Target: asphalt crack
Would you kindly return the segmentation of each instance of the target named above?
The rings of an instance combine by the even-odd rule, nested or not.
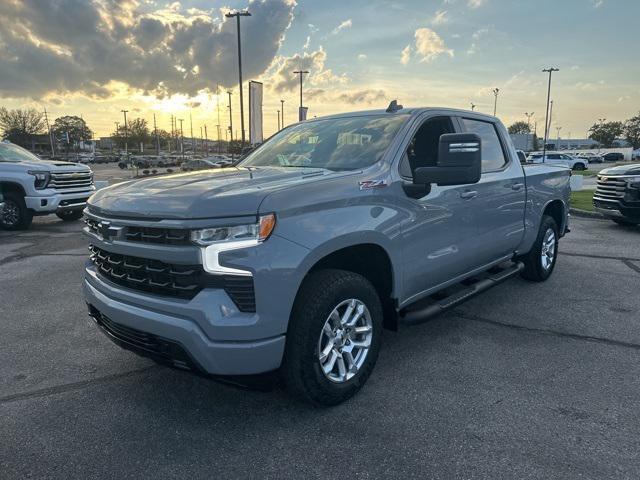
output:
[[[88,380],[81,381],[59,385],[51,387],[0,397],[0,404],[10,403],[27,399],[38,398],[67,392],[80,390],[91,386],[98,385],[112,381],[130,377],[148,372],[159,367],[158,365],[152,365],[143,368],[109,375]]]
[[[640,344],[601,337],[564,332],[545,328],[535,328],[514,324],[499,321],[455,311],[450,312],[457,317],[462,319],[511,329],[521,331],[564,338],[601,344],[605,345],[632,349],[640,351]]]

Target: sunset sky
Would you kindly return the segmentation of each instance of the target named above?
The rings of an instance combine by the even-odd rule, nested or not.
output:
[[[445,106],[468,108],[473,101],[481,112],[493,112],[493,88],[499,87],[498,115],[506,124],[525,119],[524,112],[535,112],[539,134],[543,128],[547,78],[540,70],[551,65],[560,68],[553,81],[554,125],[562,127],[561,136],[583,137],[595,119],[624,120],[640,111],[640,64],[637,50],[640,0],[315,0],[215,1],[193,0],[180,2],[97,0],[0,0],[0,106],[47,108],[52,118],[68,114],[82,115],[98,136],[110,134],[124,107],[130,111],[129,117],[158,118],[159,127],[169,129],[171,113],[185,120],[186,135],[191,111],[196,135],[205,123],[211,139],[217,123],[216,88],[233,91],[234,127],[239,126],[237,84],[237,51],[235,21],[224,21],[224,11],[248,7],[253,16],[242,20],[244,80],[261,80],[265,85],[264,112],[266,136],[274,132],[280,98],[285,100],[285,122],[290,123],[297,119],[298,83],[292,71],[301,68],[311,71],[304,87],[309,116],[384,107],[394,98],[406,106]],[[227,96],[222,94],[220,112],[223,129],[228,125]]]

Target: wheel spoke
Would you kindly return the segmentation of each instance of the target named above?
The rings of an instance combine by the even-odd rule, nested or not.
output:
[[[336,362],[336,361],[339,357],[336,351],[335,350],[331,350],[330,357],[328,361],[323,365],[322,364],[322,368],[325,374],[330,374],[333,369]]]
[[[370,338],[368,336],[365,340],[359,341],[353,341],[352,340],[351,345],[358,348],[367,348],[370,346],[371,342]]]
[[[342,356],[338,356],[337,361],[338,367],[340,380],[345,380],[346,378],[347,371],[346,369],[345,362]]]
[[[319,359],[321,363],[324,363],[328,356],[331,351],[333,351],[333,344],[330,340],[322,351],[320,355]]]
[[[352,353],[349,351],[343,351],[343,358],[346,360],[348,371],[354,373],[357,371],[357,367],[355,366],[355,362]]]
[[[341,319],[341,323],[342,325],[346,325],[348,321],[352,314],[355,307],[355,300],[352,299],[350,302]]]
[[[354,315],[353,316],[350,321],[349,320],[346,324],[347,327],[351,327],[355,325],[362,316],[364,312],[364,305],[360,304],[357,308]]]
[[[367,325],[365,326],[355,327],[353,331],[356,335],[366,334],[367,333],[371,332],[372,328],[372,327]]]

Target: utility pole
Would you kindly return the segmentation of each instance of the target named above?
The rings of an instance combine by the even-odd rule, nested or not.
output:
[[[309,71],[305,71],[299,70],[300,71],[296,71],[292,72],[299,75],[300,93],[300,102],[299,117],[299,121],[302,121],[303,96],[303,75],[309,73]]]
[[[46,122],[49,135],[51,149],[52,159],[55,157],[55,152],[53,136],[51,128],[49,123],[48,118],[46,107],[44,107],[44,112],[45,120]]]
[[[206,148],[206,153],[208,156],[209,152],[209,145],[208,140],[207,127],[205,123],[204,128],[204,136]]]
[[[193,126],[192,118],[192,114],[190,110],[189,117],[190,115],[190,130],[191,142],[190,142],[193,153],[195,153],[196,149],[194,145]]]
[[[549,116],[549,122],[547,128],[547,132],[546,134],[548,138],[550,138],[550,134],[552,122],[553,111],[554,101],[552,100],[550,101]]]
[[[201,152],[204,152],[203,143],[203,128],[204,127],[200,126],[200,148]]]
[[[160,154],[160,145],[157,128],[156,121],[156,116],[154,112],[153,116],[154,126],[154,132],[156,140],[156,156],[159,156]]]
[[[476,106],[476,103],[475,105],[472,101],[470,104],[471,108],[471,111],[474,111]]]
[[[284,100],[282,99],[280,100],[281,104],[281,111],[280,109],[281,115],[281,122],[280,124],[283,129],[285,125],[284,120]],[[279,129],[280,131],[280,128]]]
[[[247,17],[252,15],[246,10],[241,12],[239,11],[229,12],[224,15],[228,18],[236,17],[237,23],[238,62],[239,68],[239,82],[240,104],[241,137],[242,147],[244,147],[245,141],[244,116],[243,113],[243,91],[242,68],[241,43],[240,17]]]
[[[182,158],[184,161],[184,142],[183,127],[183,123],[184,119],[178,119],[178,120],[180,123],[180,149]]]
[[[128,110],[121,110],[124,116],[124,120],[125,140],[125,160],[128,164],[129,162],[128,147],[128,132],[127,119],[126,115],[128,112]]]
[[[496,116],[497,108],[497,101],[499,92],[499,88],[494,88],[492,91],[494,95],[495,99],[494,100],[494,107],[493,116]]]
[[[229,100],[228,108],[229,110],[229,124],[230,140],[233,141],[233,131],[232,114],[231,95],[232,95],[231,91],[227,91],[228,96]]]
[[[544,73],[548,73],[548,89],[546,109],[545,124],[545,132],[543,148],[543,157],[542,155],[543,162],[545,162],[546,148],[547,139],[548,135],[549,121],[550,94],[551,86],[552,73],[560,70],[558,68],[550,67],[551,68],[541,70]]]
[[[216,84],[216,96],[217,118],[217,122],[216,127],[217,131],[218,149],[218,153],[221,153],[221,137],[220,124],[221,126],[220,117],[220,105],[219,88],[219,84]]]
[[[280,110],[277,110],[278,120],[278,131],[282,130],[281,129],[280,114]]]

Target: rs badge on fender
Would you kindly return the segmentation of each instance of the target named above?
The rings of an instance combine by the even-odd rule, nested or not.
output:
[[[385,180],[368,180],[364,181],[359,181],[359,186],[360,190],[373,189],[383,188],[387,186],[387,184]]]

